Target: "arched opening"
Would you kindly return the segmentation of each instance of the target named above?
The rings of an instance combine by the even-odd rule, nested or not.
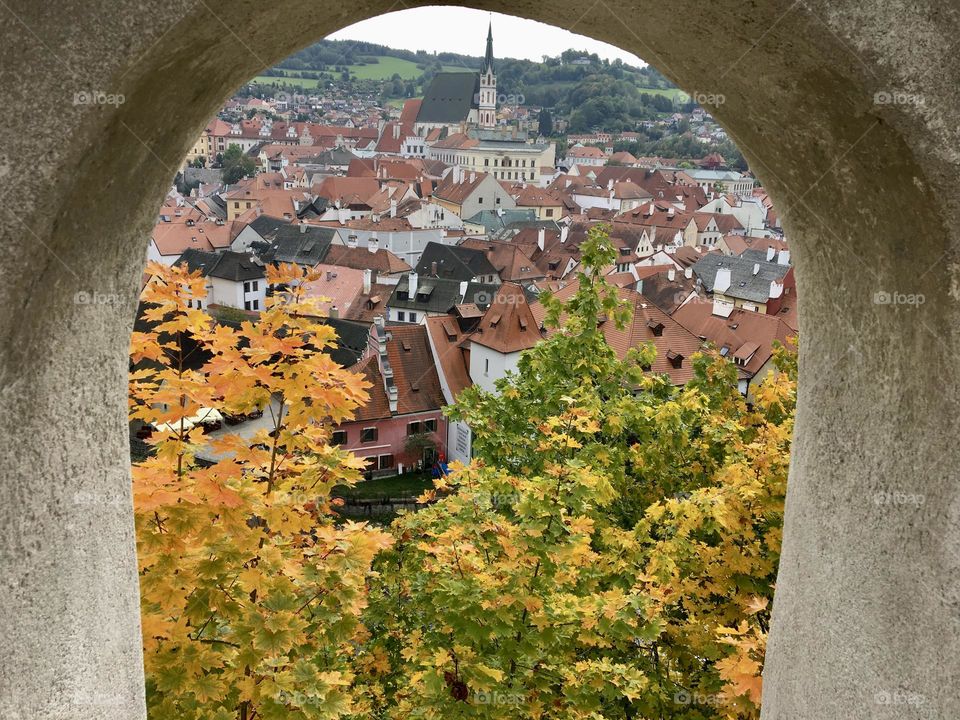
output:
[[[768,661],[766,717],[840,717],[875,712],[880,693],[910,690],[951,716],[958,632],[951,616],[949,574],[956,569],[957,501],[952,475],[956,451],[945,435],[956,406],[955,270],[948,260],[955,237],[955,210],[947,199],[955,178],[948,118],[956,108],[947,73],[929,73],[926,67],[957,68],[946,49],[956,18],[938,16],[936,26],[896,18],[894,10],[837,2],[790,5],[784,2],[754,9],[727,2],[685,13],[666,7],[644,9],[643,23],[631,28],[620,5],[589,11],[577,30],[637,51],[682,87],[696,93],[705,77],[728,101],[716,112],[781,205],[795,248],[798,287],[803,297],[829,299],[806,307],[801,318],[801,396],[773,638]],[[7,464],[4,559],[12,589],[10,706],[51,716],[70,693],[116,698],[103,717],[129,718],[142,713],[136,590],[124,437],[125,356],[145,233],[171,171],[226,92],[306,42],[387,7],[374,2],[338,15],[315,13],[293,0],[219,13],[207,6],[155,8],[162,22],[137,28],[141,8],[122,8],[108,16],[85,10],[69,26],[32,8],[9,12],[16,83],[4,89],[12,106],[24,102],[26,87],[49,113],[38,125],[16,125],[2,168],[11,187],[2,232],[15,252],[6,267],[4,345]],[[918,491],[927,499],[919,515],[869,501],[874,492]],[[583,13],[573,1],[511,9],[546,22]],[[877,293],[920,293],[927,298],[922,306],[901,309],[877,299]],[[123,104],[94,106],[74,102],[85,89],[124,97]],[[85,510],[70,500],[80,491],[120,500]],[[681,42],[694,27],[707,39],[708,52],[691,53]],[[902,47],[878,40],[891,24],[902,28]],[[884,103],[908,87],[924,104]],[[113,298],[94,307],[76,302],[79,292]],[[295,35],[285,29],[292,16],[300,21]],[[49,642],[51,626],[63,643]],[[916,595],[917,584],[936,590]]]

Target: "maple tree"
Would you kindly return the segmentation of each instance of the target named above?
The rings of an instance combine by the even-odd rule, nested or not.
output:
[[[204,298],[204,279],[181,268],[152,264],[147,270],[153,278],[142,293],[147,331],[134,332],[131,345],[130,418],[154,426],[152,455],[132,468],[141,587],[143,637],[150,717],[158,719],[249,720],[335,718],[350,714],[353,708],[351,649],[365,634],[359,619],[367,601],[366,585],[374,556],[392,542],[388,534],[363,524],[334,522],[328,491],[335,485],[357,481],[363,461],[329,443],[332,425],[347,419],[367,398],[362,380],[338,366],[326,352],[336,339],[333,330],[316,319],[320,314],[302,287],[315,277],[292,264],[268,269],[268,282],[277,289],[256,322],[245,320],[236,327],[218,324],[195,302]],[[255,432],[206,435],[202,421],[215,411],[230,415],[264,413]]]
[[[577,293],[565,305],[545,296],[548,323],[563,324],[562,330],[523,354],[516,374],[499,381],[497,394],[473,388],[463,392],[450,414],[472,426],[474,458],[467,467],[458,467],[423,499],[436,501],[423,510],[401,516],[392,526],[396,544],[381,555],[365,619],[371,636],[356,658],[357,686],[367,700],[356,708],[362,717],[485,718],[695,718],[757,717],[764,643],[778,557],[795,388],[795,372],[785,354],[750,408],[736,390],[736,371],[730,362],[710,353],[694,357],[695,379],[682,389],[642,371],[651,364],[653,347],[639,347],[620,360],[603,339],[601,323],[625,321],[627,312],[597,270],[614,262],[614,250],[602,229],[594,229],[581,247],[583,268]]]

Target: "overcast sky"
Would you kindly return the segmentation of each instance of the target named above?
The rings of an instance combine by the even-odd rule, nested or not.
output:
[[[572,48],[585,50],[611,60],[618,58],[631,65],[642,66],[646,64],[637,57],[614,46],[546,24],[502,14],[458,7],[424,7],[403,10],[376,17],[347,27],[330,36],[331,39],[349,39],[366,41],[400,49],[453,52],[475,56],[483,56],[485,49],[488,21],[493,18],[494,56],[518,58],[540,61],[543,55],[557,56],[564,50]]]

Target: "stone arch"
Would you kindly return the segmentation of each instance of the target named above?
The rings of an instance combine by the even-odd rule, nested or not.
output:
[[[766,674],[765,719],[877,717],[959,716],[960,629],[956,615],[960,504],[955,469],[960,453],[950,437],[957,406],[957,183],[958,27],[958,3],[843,0],[672,2],[602,0],[593,6],[572,0],[472,0],[466,4],[566,26],[637,53],[687,90],[724,98],[714,110],[777,200],[795,249],[798,287],[803,296],[800,400],[778,592]],[[3,7],[0,98],[7,113],[0,153],[3,255],[0,327],[3,478],[0,495],[4,661],[0,666],[0,715],[14,717],[127,719],[144,717],[135,564],[125,442],[126,349],[144,254],[144,239],[174,168],[219,102],[248,78],[300,47],[359,19],[408,6],[387,0],[357,2],[153,0],[47,5],[16,0]],[[884,293],[923,294],[921,306],[884,305]],[[79,92],[123,94],[122,105],[87,104]],[[886,492],[912,493],[925,499],[916,508],[882,500]],[[896,704],[899,692],[922,698],[922,704]]]

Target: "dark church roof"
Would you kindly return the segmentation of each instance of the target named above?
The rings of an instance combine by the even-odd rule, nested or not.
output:
[[[466,119],[471,109],[478,107],[479,87],[479,75],[474,72],[442,72],[436,74],[425,94],[417,118],[417,123],[458,123]]]

